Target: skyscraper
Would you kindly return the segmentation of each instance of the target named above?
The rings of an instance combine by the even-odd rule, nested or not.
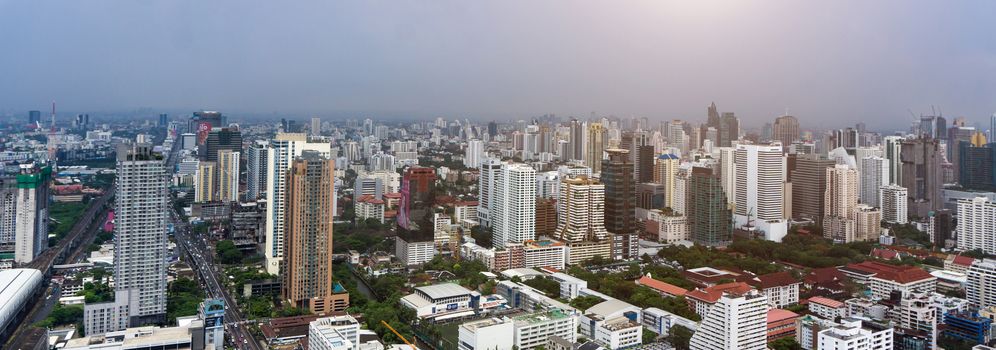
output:
[[[284,243],[282,297],[299,307],[306,307],[312,312],[322,314],[334,311],[344,311],[348,305],[348,294],[342,293],[342,287],[333,282],[333,225],[335,194],[334,160],[327,159],[328,154],[308,150],[302,152],[301,156],[294,160],[286,177],[287,188],[285,212],[286,228]]]
[[[19,172],[16,178],[17,187],[16,191],[15,206],[16,217],[14,218],[15,234],[15,247],[14,262],[25,264],[30,262],[48,247],[48,232],[49,216],[48,212],[49,190],[51,179],[51,166],[38,167],[34,162],[19,165]]]
[[[584,147],[585,131],[582,123],[575,119],[572,119],[570,123],[570,128],[569,141],[571,144],[571,152],[567,158],[575,160],[584,160],[585,149]]]
[[[161,155],[153,153],[151,144],[123,144],[118,147],[115,184],[114,267],[115,291],[131,291],[131,309],[136,311],[131,315],[144,319],[164,320],[166,309],[166,240],[167,181],[165,166]],[[133,320],[132,324],[141,323]]]
[[[321,119],[318,117],[312,117],[311,119],[310,128],[310,132],[312,136],[317,136],[321,134]]]
[[[237,152],[242,152],[242,138],[240,130],[236,128],[215,128],[209,132],[205,143],[198,151],[201,160],[216,162],[218,161],[218,152],[221,150],[229,150]]]
[[[28,112],[28,124],[36,125],[37,123],[41,122],[41,112],[37,110],[33,110]],[[993,117],[996,118],[996,116]]]
[[[738,145],[735,153],[736,173],[736,197],[735,218],[737,227],[742,227],[759,230],[764,233],[764,238],[770,240],[778,242],[787,234],[787,223],[785,219],[784,202],[786,175],[786,160],[780,147],[776,146],[746,145]]]
[[[483,227],[492,227],[493,221],[493,217],[492,213],[496,213],[495,208],[495,194],[494,192],[498,175],[501,170],[503,164],[500,160],[493,158],[488,158],[481,163],[478,181],[479,196],[478,197],[478,210],[477,210],[479,222]]]
[[[767,314],[769,307],[767,297],[759,292],[752,290],[746,293],[723,293],[715,304],[710,307],[690,340],[689,347],[693,350],[765,350],[767,343]]]
[[[558,217],[562,218],[555,232],[556,238],[562,241],[574,243],[588,241],[603,241],[609,236],[604,224],[605,186],[597,180],[582,176],[580,177],[566,178],[561,181],[559,199],[560,213]],[[605,257],[609,257],[607,251]]]
[[[653,182],[655,173],[654,170],[655,163],[654,150],[654,146],[650,145],[641,145],[636,147],[636,161],[634,175],[638,183],[644,183]]]
[[[773,139],[781,142],[783,148],[787,148],[791,144],[800,140],[800,126],[797,118],[787,115],[777,117],[773,125]]]
[[[217,172],[217,162],[202,161],[198,163],[197,172],[195,182],[195,202],[200,203],[212,202],[217,200],[216,190],[217,188],[216,178]]]
[[[246,195],[245,197],[247,201],[254,201],[262,197],[266,189],[267,165],[267,142],[263,140],[257,140],[248,147],[246,151],[247,158],[246,163],[247,171]]]
[[[739,121],[732,112],[726,112],[722,114],[720,126],[718,130],[719,132],[719,146],[724,147],[731,147],[733,142],[734,141],[739,140],[740,126]]]
[[[470,140],[467,144],[465,151],[464,162],[464,166],[468,168],[474,168],[479,167],[482,160],[484,156],[484,145],[483,141],[479,140]]]
[[[218,154],[217,179],[218,195],[217,200],[224,202],[237,202],[239,199],[240,152],[229,150],[220,150]]]
[[[879,191],[881,187],[889,184],[889,168],[888,160],[884,158],[874,156],[864,158],[858,161],[862,164],[859,174],[861,178],[860,185],[860,202],[875,207],[881,207]]]
[[[493,222],[493,243],[496,248],[503,248],[510,243],[521,243],[527,240],[535,239],[536,171],[526,164],[514,163],[502,166],[498,173],[493,191],[494,197],[494,211],[491,218]]]
[[[620,149],[607,149],[608,159],[602,161],[602,167],[601,180],[605,187],[605,229],[614,234],[631,234],[636,232],[635,207],[635,184],[632,176],[633,164],[629,156],[629,151]]]
[[[885,157],[888,161],[889,173],[889,184],[900,184],[902,176],[902,163],[901,158],[903,138],[898,136],[889,136],[884,138],[885,152]]]
[[[988,254],[992,254],[996,253],[996,235],[992,234],[996,231],[996,202],[990,201],[985,197],[976,197],[971,199],[959,199],[957,205],[957,214],[958,220],[957,229],[957,245],[959,250],[972,250],[979,249]]]
[[[606,146],[605,140],[606,136],[606,131],[601,123],[592,123],[588,125],[585,149],[585,165],[590,168],[591,168],[594,173],[600,173],[601,171],[603,156]]]
[[[712,168],[698,167],[693,167],[687,179],[687,188],[683,191],[684,193],[688,224],[689,236],[695,243],[708,246],[726,246],[732,242],[732,213],[728,206],[725,192],[722,187],[720,177],[713,174]]]
[[[912,214],[921,217],[927,217],[928,212],[942,208],[940,193],[943,182],[943,177],[941,173],[942,156],[938,139],[919,138],[918,139],[908,140],[902,143],[901,159],[902,163],[902,175],[900,185],[906,188],[908,192],[909,203],[908,208]]]
[[[665,196],[664,201],[664,206],[673,208],[674,204],[675,190],[675,178],[680,164],[680,160],[676,155],[664,153],[657,157],[653,173],[654,177],[653,182],[664,185]]]
[[[824,212],[823,229],[824,237],[843,243],[854,241],[855,225],[855,212],[857,205],[858,174],[856,170],[839,164],[831,168],[827,168],[825,172],[826,180],[826,190],[824,196],[825,208]]]
[[[301,155],[303,151],[309,150],[316,151],[325,156],[330,156],[330,144],[322,142],[309,142],[305,134],[295,133],[279,133],[270,142],[266,158],[266,218],[264,251],[267,272],[271,274],[279,274],[280,262],[283,256],[284,248],[286,183],[286,172],[290,170],[293,160]]]
[[[908,214],[907,189],[894,184],[880,187],[880,199],[883,221],[895,224],[904,224],[908,222],[907,218]]]
[[[794,168],[790,173],[790,180],[792,184],[792,214],[794,218],[812,220],[818,225],[822,225],[824,213],[824,198],[823,194],[826,190],[826,169],[834,166],[834,161],[816,154],[795,155]]]
[[[959,182],[964,188],[972,190],[989,191],[996,191],[996,143],[985,144],[986,140],[977,133],[972,142],[960,141],[957,146],[960,160],[956,165],[960,170],[960,177]]]

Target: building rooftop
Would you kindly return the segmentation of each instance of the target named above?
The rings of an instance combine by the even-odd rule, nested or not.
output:
[[[839,301],[819,296],[815,296],[808,299],[808,303],[815,303],[827,306],[833,308],[839,308],[844,306],[845,304]]]
[[[418,290],[435,300],[445,298],[465,295],[469,295],[471,291],[461,286],[454,283],[443,283],[439,284],[421,287],[417,287],[416,290]]]
[[[769,309],[767,313],[767,321],[769,324],[775,322],[791,319],[797,318],[799,315],[791,311],[782,309]]]
[[[647,287],[655,290],[659,292],[665,293],[677,296],[684,296],[689,291],[685,289],[662,281],[656,280],[648,276],[643,276],[635,282],[636,283]]]
[[[737,295],[742,295],[754,289],[749,285],[742,282],[733,282],[724,284],[717,285],[703,289],[696,289],[691,291],[686,294],[686,297],[696,299],[710,303],[714,303],[720,299],[722,295],[727,293]]]

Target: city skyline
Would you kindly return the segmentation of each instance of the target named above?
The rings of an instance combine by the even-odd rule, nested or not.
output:
[[[932,105],[950,119],[964,115],[971,125],[985,126],[996,107],[987,97],[996,93],[995,47],[986,40],[991,30],[985,18],[995,4],[975,3],[911,6],[904,2],[805,4],[783,2],[754,6],[740,3],[634,2],[610,7],[592,3],[573,3],[568,12],[562,4],[513,2],[435,5],[412,3],[305,3],[292,7],[263,3],[239,7],[224,3],[133,3],[106,1],[81,4],[0,4],[0,41],[5,51],[24,53],[0,58],[0,66],[17,67],[6,74],[13,83],[0,88],[0,115],[19,115],[33,109],[44,110],[53,99],[67,110],[92,112],[150,110],[183,111],[215,109],[246,116],[288,115],[393,119],[442,117],[478,120],[518,120],[550,113],[585,118],[591,114],[658,119],[704,120],[704,107],[714,100],[724,112],[735,112],[748,126],[759,126],[785,113],[798,117],[803,128],[825,128],[864,121],[871,130],[903,129],[917,114],[932,114]]]

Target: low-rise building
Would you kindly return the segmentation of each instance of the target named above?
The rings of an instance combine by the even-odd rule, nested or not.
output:
[[[420,241],[414,240],[408,241],[399,236],[396,239],[396,255],[403,265],[410,266],[420,265],[431,260],[436,254],[436,246],[434,241],[430,240],[424,240]]]
[[[767,342],[771,342],[785,338],[795,337],[796,333],[796,321],[799,315],[790,311],[782,309],[769,309],[766,316],[767,326]]]
[[[813,297],[808,299],[808,309],[812,314],[825,319],[834,320],[848,316],[846,305],[842,302],[824,297]]]
[[[314,321],[310,322],[308,329],[308,349],[313,350],[356,350],[359,346],[359,334],[360,328],[359,324],[355,318],[347,314],[329,317],[320,318]]]
[[[471,291],[459,285],[452,283],[442,283],[434,285],[421,287],[416,287],[414,293],[401,298],[401,304],[416,311],[416,315],[421,319],[428,319],[439,320],[464,316],[472,315],[479,304],[481,295],[475,291]]]
[[[465,323],[458,328],[459,350],[496,350],[531,349],[546,345],[552,336],[573,343],[577,337],[577,317],[568,311],[555,308],[512,317],[498,317]]]
[[[823,319],[812,315],[806,315],[797,319],[796,324],[796,340],[800,345],[802,349],[809,350],[817,349],[818,345],[818,333],[823,330],[840,325],[832,320]]]
[[[694,332],[699,323],[657,308],[647,308],[642,311],[642,323],[645,328],[661,336],[666,336],[670,334],[670,329],[678,324]]]
[[[746,282],[753,286],[768,298],[770,307],[775,308],[781,308],[796,304],[799,302],[799,288],[802,282],[794,278],[788,271],[782,271],[758,276]]]
[[[818,333],[818,349],[825,350],[889,350],[893,349],[893,328],[888,325],[881,325],[877,323],[869,321],[851,318],[848,318],[841,321],[840,325],[823,330]]]
[[[657,292],[663,297],[675,297],[684,296],[689,292],[686,289],[661,281],[653,279],[650,274],[648,274],[636,280],[635,283],[652,289]]]

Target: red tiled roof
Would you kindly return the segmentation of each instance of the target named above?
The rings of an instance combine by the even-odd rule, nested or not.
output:
[[[767,323],[771,323],[785,320],[798,317],[799,315],[791,311],[782,309],[769,309],[767,313]]]
[[[893,250],[874,248],[870,255],[876,257],[887,260],[899,259],[899,254],[897,251]]]
[[[805,278],[805,282],[810,285],[815,284],[837,281],[846,279],[846,275],[840,271],[835,267],[828,267],[824,268],[813,269]]]
[[[753,289],[750,285],[742,282],[734,282],[717,285],[703,289],[696,289],[691,291],[686,294],[687,298],[697,299],[709,303],[715,303],[725,293],[740,295],[744,294]]]
[[[868,274],[874,274],[875,278],[892,281],[902,284],[906,284],[934,277],[919,267],[911,266],[898,266],[886,264],[878,262],[868,261],[860,263],[847,265],[846,267],[853,270],[862,271]]]
[[[966,256],[958,255],[956,255],[951,263],[955,264],[968,267],[972,265],[974,262],[974,258]]]
[[[801,283],[788,272],[786,271],[782,271],[758,276],[748,281],[748,283],[755,287],[762,289],[766,289],[776,287],[789,286],[789,285]]]
[[[639,280],[636,281],[637,284],[645,286],[660,292],[676,296],[684,296],[688,291],[682,288],[662,281],[656,280],[650,277],[646,276],[642,276]]]
[[[843,302],[823,297],[815,296],[808,299],[808,303],[815,303],[827,306],[833,308],[839,308],[845,305]]]
[[[401,198],[401,194],[399,193],[384,193],[383,196],[389,198],[394,198],[399,199]]]

